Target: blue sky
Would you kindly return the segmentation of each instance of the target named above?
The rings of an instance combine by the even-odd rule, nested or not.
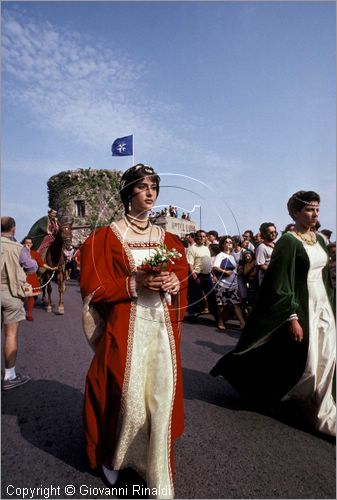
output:
[[[64,170],[93,167],[125,170],[132,162],[131,157],[111,158],[110,146],[115,138],[135,133],[135,161],[151,164],[162,176],[162,186],[158,205],[175,204],[185,210],[192,210],[194,205],[201,205],[202,225],[206,230],[216,229],[221,233],[237,234],[251,227],[255,232],[263,221],[274,221],[280,231],[290,220],[286,208],[287,199],[298,189],[316,190],[322,197],[320,220],[323,227],[335,228],[336,100],[336,15],[334,2],[2,2],[2,213],[16,217],[18,238],[22,238],[35,220],[47,212],[48,203],[46,182],[50,176]],[[194,218],[199,222],[199,209],[194,209]]]

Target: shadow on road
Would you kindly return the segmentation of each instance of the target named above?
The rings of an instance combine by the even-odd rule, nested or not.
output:
[[[184,398],[190,400],[200,400],[224,408],[231,410],[257,413],[271,417],[286,425],[319,437],[331,443],[335,443],[335,438],[316,432],[309,424],[302,412],[297,402],[293,400],[284,401],[271,408],[255,404],[254,401],[243,397],[225,380],[221,377],[215,378],[209,374],[191,369],[183,368],[184,392]],[[201,343],[206,345],[210,344],[220,348],[224,354],[224,347],[206,342]],[[230,350],[233,348],[228,348],[226,352]]]
[[[222,356],[233,350],[233,346],[228,346],[220,345],[216,343],[208,341],[196,341],[195,344],[200,346],[209,348],[212,351],[220,356]]]
[[[311,427],[301,409],[299,404],[294,400],[285,400],[278,405],[276,409],[275,416],[274,414],[275,419],[287,425],[309,433],[318,437],[330,443],[335,444],[336,442],[336,438],[316,431]]]
[[[222,380],[213,378],[210,374],[195,370],[186,368],[183,368],[184,394],[185,399],[193,400],[196,399],[222,407],[233,409],[240,409],[242,405],[242,402],[237,392],[227,383]],[[219,346],[223,351],[223,347]]]
[[[89,472],[89,466],[86,457],[83,434],[82,419],[83,395],[80,390],[53,380],[32,380],[22,388],[2,393],[2,415],[16,415],[22,437],[34,446],[48,453],[81,472]],[[133,485],[147,487],[145,482],[131,467],[121,471],[115,487],[128,492],[128,495],[120,495],[119,498],[148,498],[145,494],[138,493],[132,494]],[[90,472],[93,476],[101,478],[106,485],[111,487],[104,478],[99,468]],[[3,443],[6,438],[4,428]]]
[[[80,471],[84,471],[88,469],[83,441],[82,415],[83,395],[80,390],[56,381],[48,380],[32,380],[26,386],[2,394],[2,415],[16,415],[22,437],[34,446],[56,457]]]

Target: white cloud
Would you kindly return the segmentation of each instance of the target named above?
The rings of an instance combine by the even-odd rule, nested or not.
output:
[[[185,139],[185,132],[190,132],[196,120],[191,116],[187,121],[180,103],[163,102],[147,96],[146,85],[147,67],[131,59],[117,47],[113,49],[106,47],[85,35],[71,32],[47,22],[43,23],[28,15],[5,9],[3,17],[3,69],[4,94],[15,106],[22,105],[29,109],[35,118],[35,127],[40,128],[48,127],[68,136],[95,151],[102,151],[111,141],[115,135],[134,132],[144,151],[155,151],[160,160],[170,157],[171,164],[189,162],[195,164],[195,169],[220,168],[226,171],[226,163],[220,155],[208,152],[206,148]],[[174,131],[179,129],[179,138]]]
[[[14,20],[10,20],[7,24],[7,29],[10,34],[12,34],[17,37],[22,36],[23,32],[23,31],[19,23]]]

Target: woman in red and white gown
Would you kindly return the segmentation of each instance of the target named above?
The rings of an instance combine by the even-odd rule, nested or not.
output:
[[[125,209],[124,218],[98,230],[89,236],[81,248],[81,290],[84,301],[84,327],[95,354],[87,376],[84,409],[84,423],[87,454],[92,468],[102,466],[106,479],[113,485],[117,479],[119,470],[130,466],[146,479],[149,498],[173,498],[173,441],[183,432],[183,402],[180,348],[180,338],[181,326],[187,303],[187,265],[183,245],[177,237],[150,223],[148,213],[153,207],[159,191],[159,177],[150,166],[139,164],[126,171],[121,179],[121,196]],[[164,242],[169,250],[174,248],[183,255],[164,272],[156,273],[139,271],[139,266]],[[169,302],[164,297],[168,294],[172,297]]]

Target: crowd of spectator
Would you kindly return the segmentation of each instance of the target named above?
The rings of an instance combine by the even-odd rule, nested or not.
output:
[[[170,205],[159,211],[151,211],[149,215],[151,219],[156,219],[156,218],[169,216],[174,218],[178,218],[180,216],[179,215],[177,207],[172,205]],[[180,217],[183,219],[190,221],[190,216],[189,212],[182,212],[181,216]]]
[[[237,319],[241,329],[244,327],[246,319],[254,306],[257,294],[270,261],[278,235],[275,224],[271,222],[264,222],[259,226],[259,230],[256,234],[250,229],[245,230],[241,235],[220,235],[214,230],[207,231],[201,230],[187,234],[182,240],[186,251],[189,268],[188,295],[189,303],[186,319],[188,321],[195,321],[200,315],[209,313],[213,316],[219,330],[225,330],[225,322],[229,319]],[[332,231],[325,229],[319,231],[320,227],[319,222],[315,228],[324,238],[329,251],[331,274],[334,287],[336,282],[336,243],[330,240]],[[294,224],[290,223],[284,229],[281,234],[294,230]]]

